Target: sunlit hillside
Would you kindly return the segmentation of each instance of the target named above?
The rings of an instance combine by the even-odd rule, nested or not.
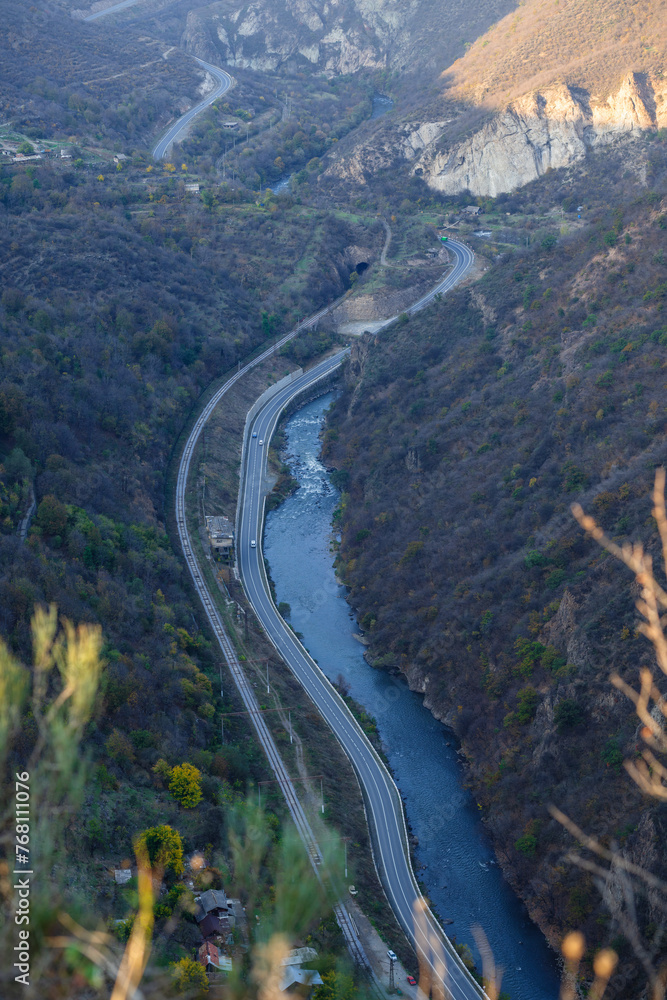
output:
[[[499,104],[557,81],[584,88],[598,96],[605,96],[617,90],[623,76],[633,71],[655,79],[662,79],[667,43],[667,3],[663,0],[641,0],[633,4],[622,0],[527,0],[474,42],[464,57],[456,61],[443,77],[459,96]]]

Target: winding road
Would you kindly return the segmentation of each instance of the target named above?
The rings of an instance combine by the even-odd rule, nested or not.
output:
[[[86,22],[92,22],[106,16],[135,5],[139,0],[121,0],[123,1],[87,16],[82,19]]]
[[[261,551],[261,537],[264,513],[267,447],[282,412],[291,401],[326,378],[339,367],[348,351],[343,351],[302,374],[268,397],[247,430],[257,434],[247,440],[240,496],[241,510],[237,543],[238,566],[247,596],[272,643],[330,726],[351,761],[363,789],[367,813],[372,826],[375,860],[393,910],[406,934],[431,967],[431,976],[444,981],[445,996],[453,1000],[477,1000],[483,994],[423,899],[411,867],[403,809],[400,795],[387,769],[343,700],[279,614],[271,597]],[[407,311],[413,313],[458,282],[470,267],[474,256],[465,245],[452,242],[450,246],[457,259],[455,267],[446,278]],[[415,923],[415,907],[423,909],[421,924]],[[444,952],[446,971],[439,959]]]
[[[407,934],[430,967],[434,978],[443,981],[447,1000],[478,1000],[483,994],[426,905],[416,929],[413,917],[414,903],[422,899],[409,860],[407,836],[401,801],[393,780],[340,697],[279,616],[270,597],[261,559],[261,529],[264,513],[265,446],[259,447],[260,436],[244,441],[237,554],[246,591],[264,628],[338,737],[351,760],[362,783],[377,846],[376,855],[394,912]],[[270,732],[205,579],[192,543],[186,516],[186,500],[189,474],[194,450],[207,421],[228,390],[251,369],[265,360],[303,330],[315,325],[336,303],[308,318],[233,375],[214,393],[196,420],[184,446],[179,465],[176,488],[175,511],[180,543],[194,586],[260,742],[283,793],[291,815],[316,871],[321,853],[290,776]],[[304,374],[297,375],[286,388],[281,388],[255,416],[255,426],[261,427],[267,443],[283,408],[295,395],[336,371],[349,351],[345,349]],[[469,270],[475,257],[467,246],[451,240],[449,245],[456,259],[451,272],[408,311],[416,311],[461,280]],[[357,962],[370,972],[370,965],[345,906],[340,902],[334,907],[349,950]],[[442,961],[443,948],[448,956],[446,971]],[[260,540],[256,548],[249,547],[252,540]]]
[[[179,136],[196,117],[216,100],[230,89],[233,83],[233,77],[223,70],[195,56],[190,56],[217,81],[214,89],[201,101],[184,114],[170,127],[166,133],[158,142],[153,150],[153,158],[157,161],[164,159],[173,144]],[[92,22],[135,5],[139,0],[121,0],[121,2],[89,15],[82,19],[86,22]]]
[[[198,64],[214,77],[216,84],[215,88],[206,97],[177,120],[153,149],[153,157],[157,162],[165,157],[173,143],[194,118],[221,96],[229,90],[233,82],[233,78],[225,71],[208,63],[201,59],[193,56]]]

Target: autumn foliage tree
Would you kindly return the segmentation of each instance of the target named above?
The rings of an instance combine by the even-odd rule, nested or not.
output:
[[[160,868],[170,870],[177,875],[182,875],[184,870],[183,855],[183,845],[181,835],[168,824],[149,828],[142,832],[137,841],[137,854],[144,852],[152,869]]]
[[[174,767],[171,772],[169,791],[174,798],[185,808],[193,808],[202,800],[201,781],[201,772],[193,764],[184,763]]]

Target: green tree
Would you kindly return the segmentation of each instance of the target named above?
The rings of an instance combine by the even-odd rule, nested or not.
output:
[[[180,834],[169,825],[162,825],[146,829],[141,833],[137,841],[136,850],[138,854],[145,850],[152,869],[158,867],[171,870],[176,876],[184,873],[183,850],[183,843]]]
[[[25,155],[33,155],[35,152],[35,150],[31,143],[26,140],[18,147],[18,153]]]
[[[48,495],[43,498],[39,505],[35,519],[36,524],[40,527],[43,533],[48,536],[64,536],[67,526],[67,510],[64,504],[52,495]]]
[[[555,709],[554,716],[558,731],[561,733],[574,728],[582,722],[584,717],[583,710],[576,700],[567,698],[559,702]]]
[[[176,989],[180,993],[192,995],[195,990],[204,993],[208,992],[209,988],[206,972],[202,965],[190,958],[183,958],[178,963],[174,963],[172,966]]]
[[[134,750],[132,744],[128,738],[116,728],[115,728],[105,742],[105,748],[110,757],[121,763],[132,763],[135,759]]]
[[[171,772],[169,791],[176,800],[185,808],[194,808],[202,799],[201,783],[201,772],[193,764],[184,763],[174,767]]]
[[[152,770],[158,780],[159,781],[166,784],[169,780],[171,776],[171,769],[168,763],[162,758],[160,758],[153,767]]]
[[[356,994],[354,983],[352,977],[343,973],[332,971],[324,974],[322,978],[323,984],[317,987],[314,993],[314,1000],[351,1000]]]

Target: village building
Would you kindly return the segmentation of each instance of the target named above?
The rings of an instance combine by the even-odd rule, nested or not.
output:
[[[290,996],[297,996],[301,998],[309,997],[314,987],[322,984],[321,975],[315,970],[302,968],[303,964],[317,958],[317,951],[310,947],[293,948],[281,962],[283,969],[280,984],[280,991]]]
[[[206,516],[206,529],[209,542],[214,553],[220,555],[224,558],[229,559],[232,553],[234,544],[234,528],[231,521],[227,517],[221,516]]]
[[[198,962],[206,969],[207,973],[224,972],[228,973],[232,971],[232,959],[220,952],[220,949],[213,943],[206,941],[200,946],[198,953]]]

